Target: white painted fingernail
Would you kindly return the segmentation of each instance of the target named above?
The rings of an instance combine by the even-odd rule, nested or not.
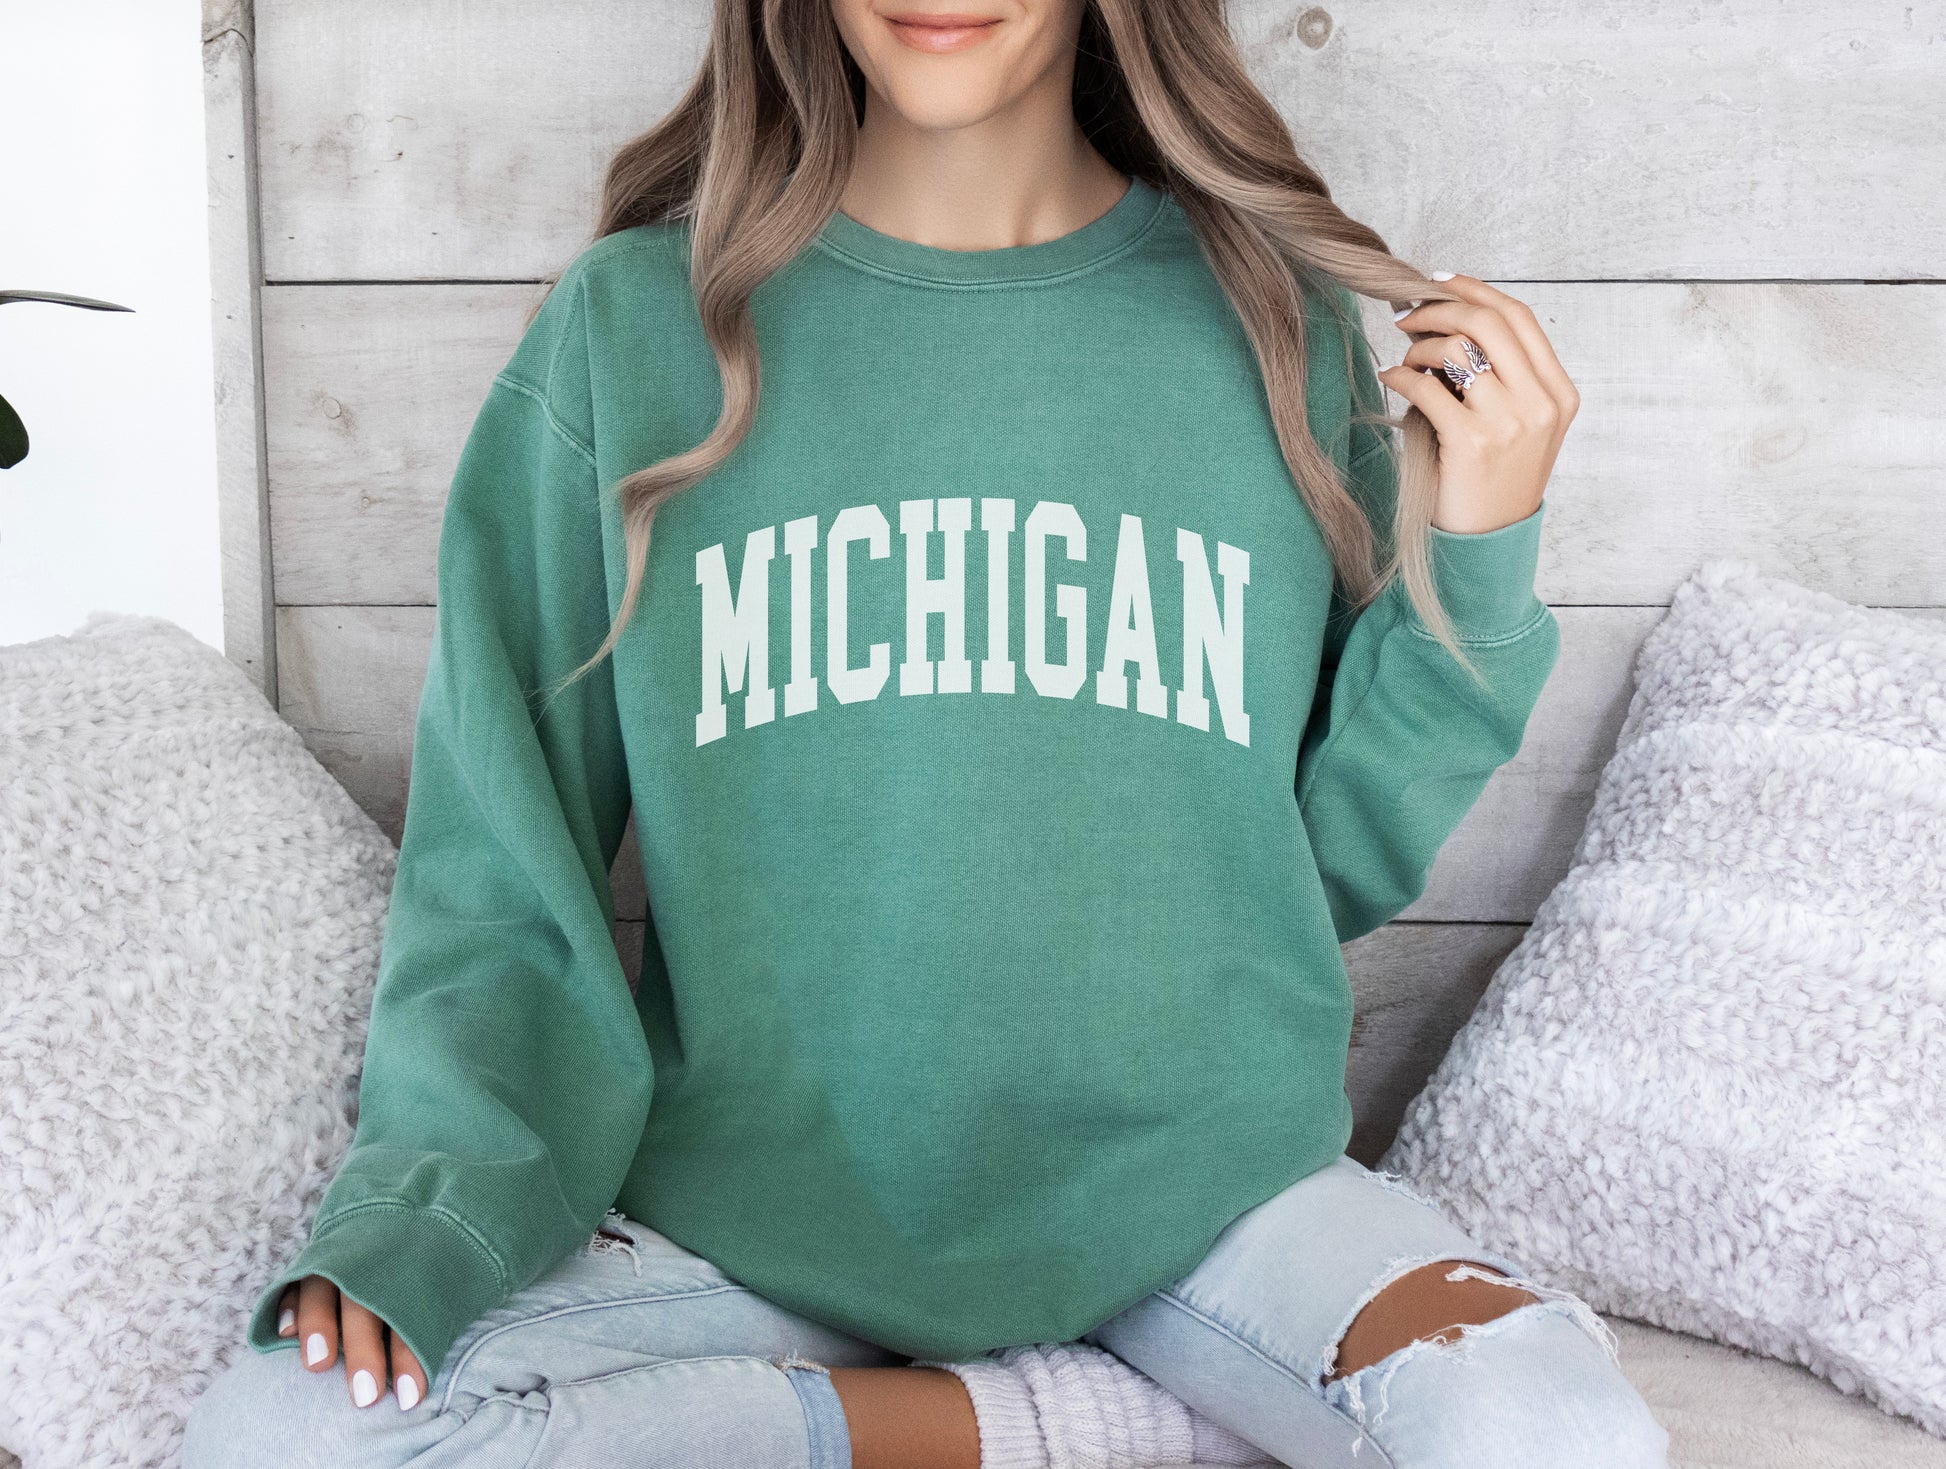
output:
[[[420,1394],[416,1379],[409,1375],[403,1375],[396,1380],[395,1389],[399,1405],[402,1410],[408,1410],[416,1405],[420,1400]]]
[[[374,1376],[369,1370],[359,1369],[353,1376],[351,1387],[354,1403],[359,1407],[368,1406],[377,1399],[378,1391]]]
[[[296,1318],[294,1309],[287,1307],[280,1312],[277,1329],[279,1334],[282,1335],[294,1330]]]
[[[329,1345],[321,1333],[313,1333],[306,1341],[306,1364],[315,1364],[323,1360],[329,1354]]]
[[[1452,279],[1455,273],[1448,271],[1437,271],[1430,274],[1430,279],[1437,281],[1443,281]]]
[[[1406,315],[1417,308],[1418,303],[1414,302],[1398,310],[1393,313],[1393,321],[1398,322]]]

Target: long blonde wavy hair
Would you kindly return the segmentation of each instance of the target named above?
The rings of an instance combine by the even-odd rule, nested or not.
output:
[[[1437,481],[1435,431],[1416,405],[1399,418],[1354,407],[1352,421],[1398,427],[1398,494],[1388,554],[1380,558],[1369,519],[1308,427],[1304,295],[1334,280],[1358,293],[1393,303],[1459,298],[1392,255],[1379,235],[1332,203],[1325,181],[1300,156],[1282,117],[1246,73],[1220,0],[1086,0],[1072,88],[1077,121],[1096,150],[1116,168],[1175,195],[1254,346],[1282,456],[1326,544],[1343,597],[1362,610],[1398,575],[1423,623],[1477,682],[1434,590],[1429,531]],[[627,578],[621,606],[601,646],[555,690],[588,673],[614,648],[640,597],[652,522],[659,505],[719,467],[753,425],[760,381],[751,292],[812,242],[835,210],[848,181],[865,100],[865,79],[844,44],[827,0],[716,0],[708,51],[683,97],[657,124],[619,148],[605,174],[596,237],[669,218],[689,221],[691,287],[723,383],[721,416],[700,444],[632,472],[615,484],[625,531]],[[1371,350],[1360,326],[1336,312],[1347,353]]]

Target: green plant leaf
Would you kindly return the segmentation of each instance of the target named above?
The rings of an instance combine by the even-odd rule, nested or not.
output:
[[[29,449],[29,438],[23,422],[5,398],[0,396],[0,469],[11,468],[25,458]],[[28,302],[64,305],[97,311],[132,312],[133,308],[102,300],[63,293],[20,290],[0,290],[0,305]]]
[[[21,290],[0,290],[0,305],[22,302],[37,302],[72,306],[90,310],[132,312],[133,308],[97,299],[52,292],[41,292]]]
[[[0,397],[0,469],[11,468],[26,456],[29,446],[28,436],[23,422],[4,397]]]

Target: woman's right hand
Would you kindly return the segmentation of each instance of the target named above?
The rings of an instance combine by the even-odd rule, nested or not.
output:
[[[280,1301],[278,1335],[298,1337],[305,1368],[313,1373],[331,1370],[342,1342],[347,1382],[354,1404],[361,1408],[376,1402],[390,1383],[401,1409],[410,1409],[424,1399],[428,1374],[407,1346],[374,1312],[342,1296],[337,1287],[323,1276],[312,1274],[286,1287]]]

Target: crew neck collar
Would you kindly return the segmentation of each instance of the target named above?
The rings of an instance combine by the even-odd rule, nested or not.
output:
[[[1106,213],[1066,234],[1034,244],[974,250],[958,250],[922,244],[874,230],[841,211],[834,211],[815,240],[822,248],[855,266],[897,278],[943,285],[989,286],[1049,281],[1097,266],[1132,246],[1153,225],[1168,195],[1134,175],[1122,196]]]

